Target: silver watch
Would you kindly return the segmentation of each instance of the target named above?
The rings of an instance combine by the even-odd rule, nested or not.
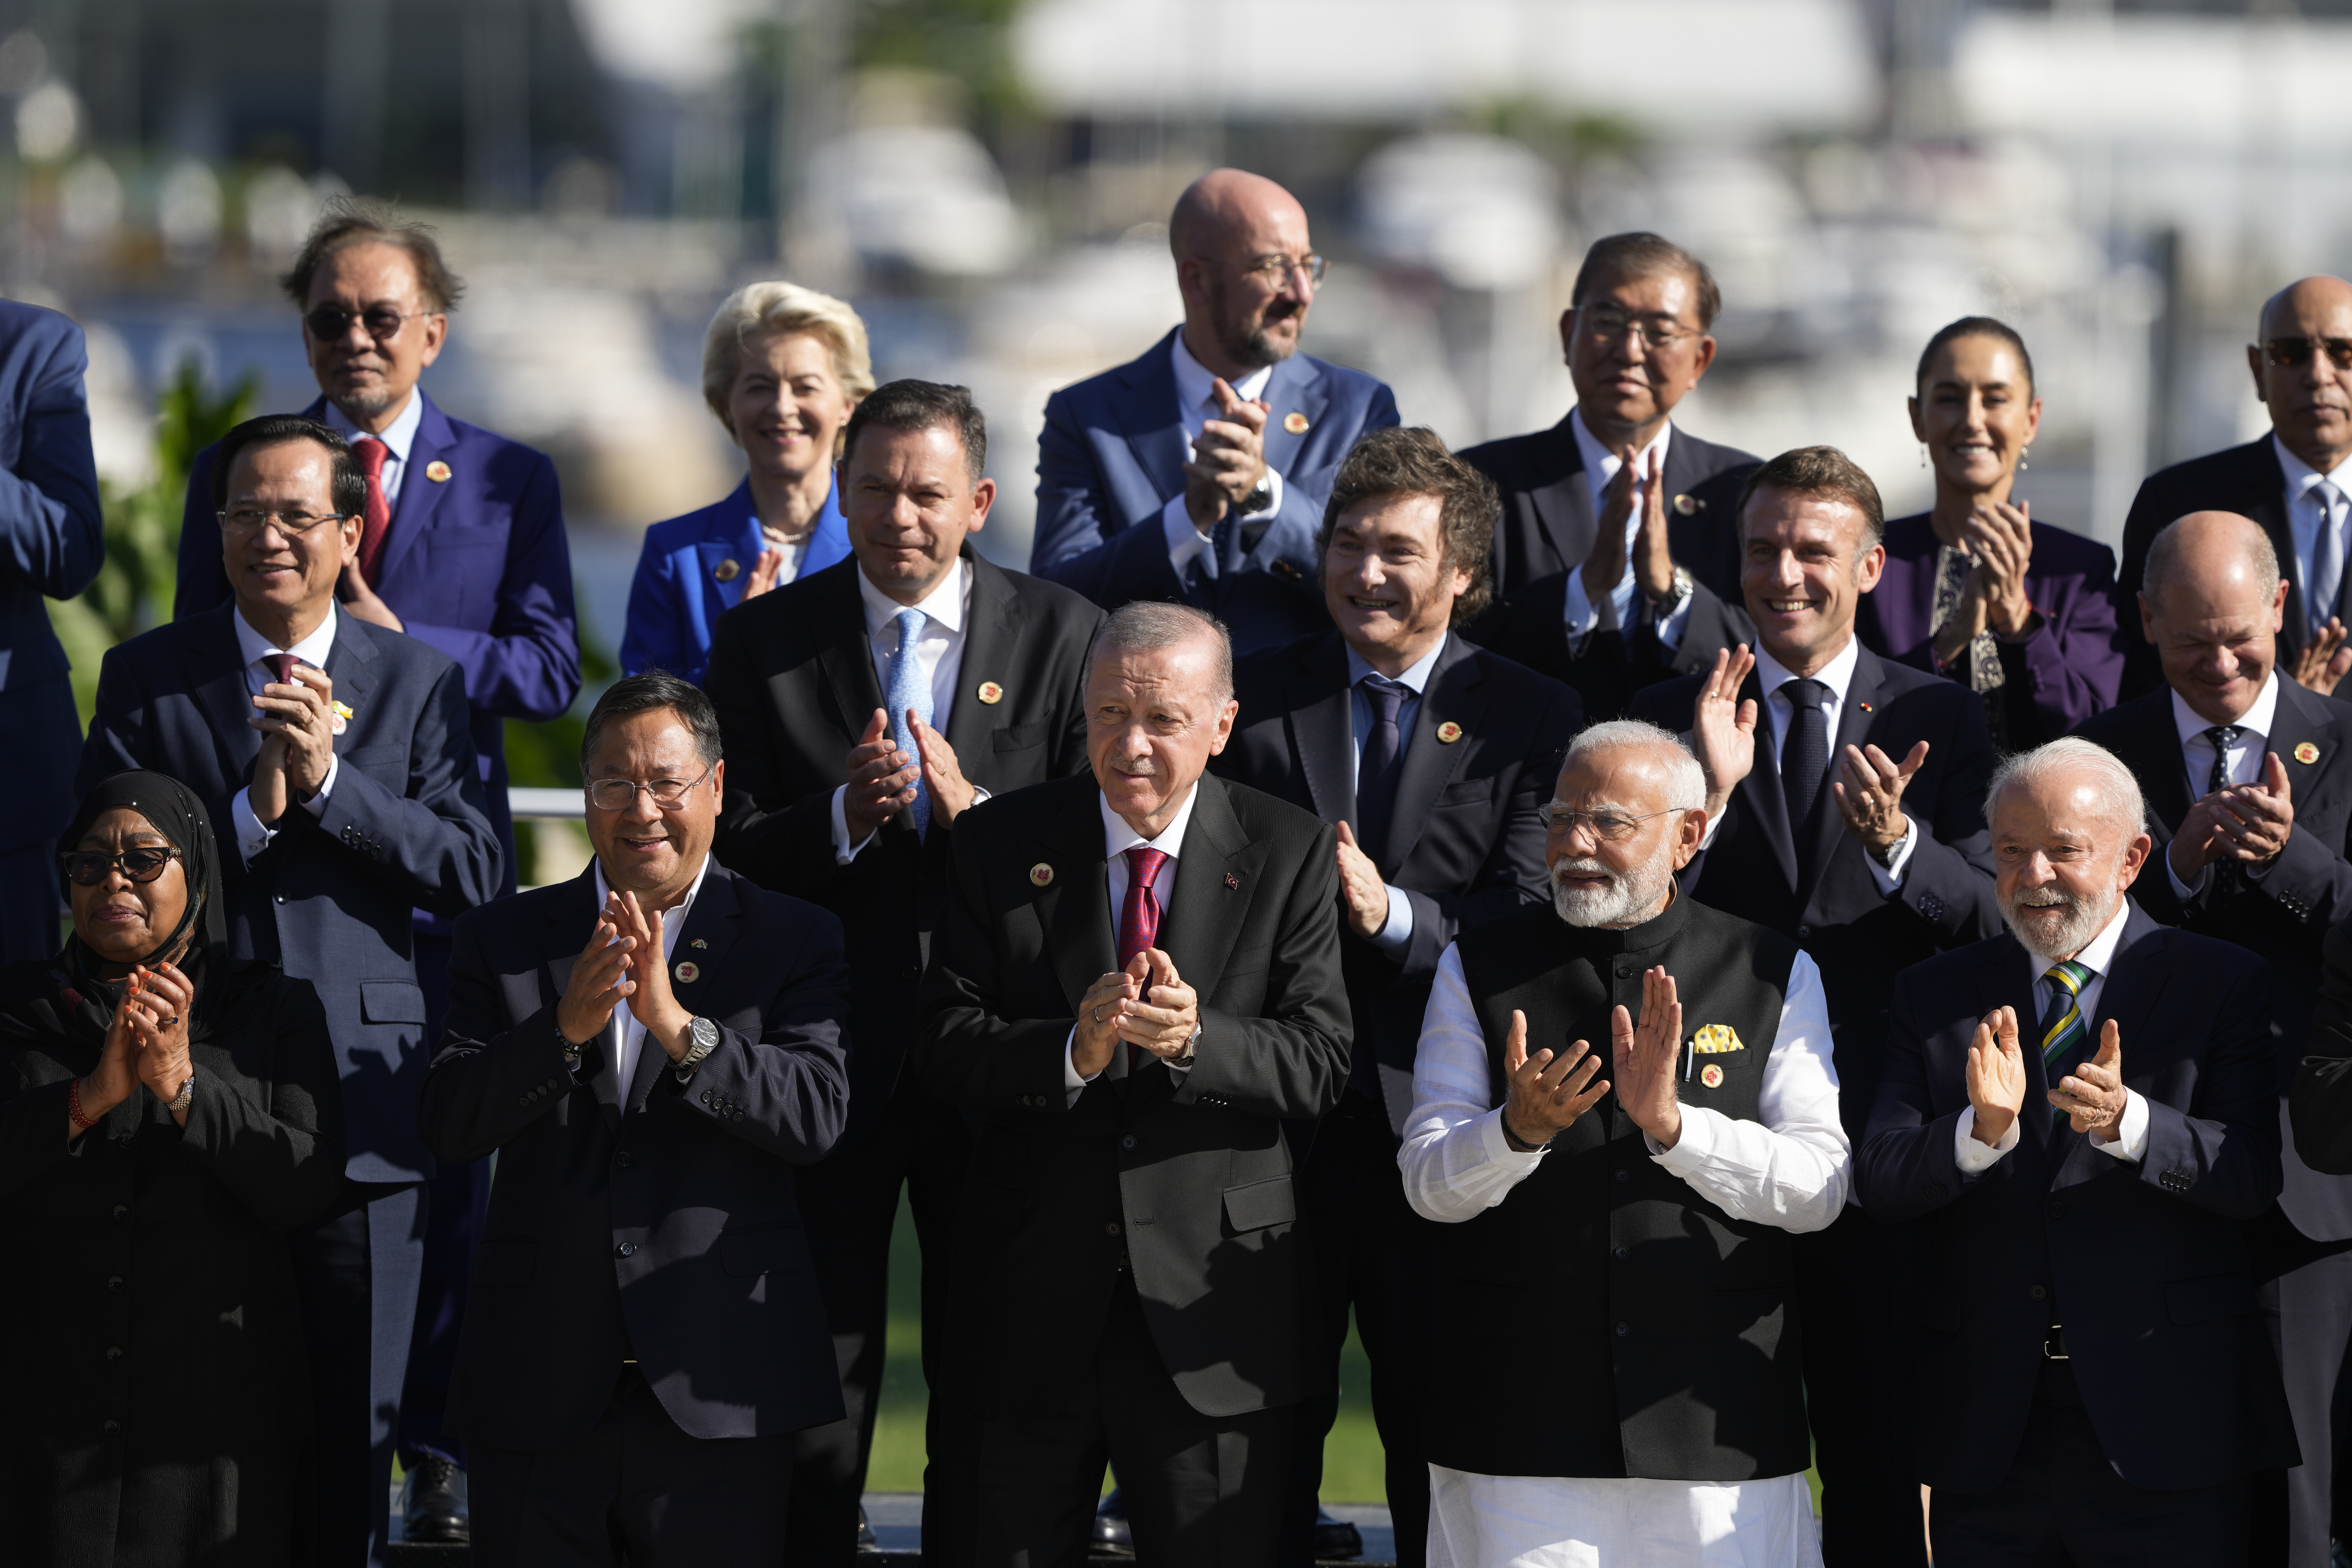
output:
[[[181,1087],[175,1098],[165,1105],[167,1110],[175,1113],[185,1111],[191,1106],[193,1100],[194,1077],[192,1073]]]
[[[704,1059],[709,1057],[719,1042],[719,1032],[717,1026],[707,1018],[697,1016],[690,1020],[689,1033],[691,1043],[686,1053],[675,1065],[676,1073],[681,1083],[688,1079]]]
[[[1653,615],[1654,622],[1663,623],[1677,612],[1691,597],[1695,590],[1695,580],[1685,567],[1676,564],[1667,596],[1653,602]]]
[[[1196,1059],[1198,1044],[1202,1037],[1202,1026],[1196,1022],[1195,1027],[1187,1040],[1181,1053],[1172,1060],[1172,1065],[1190,1067]]]

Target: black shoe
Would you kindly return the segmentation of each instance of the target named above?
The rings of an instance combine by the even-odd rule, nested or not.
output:
[[[856,1542],[856,1550],[861,1552],[879,1552],[878,1542],[868,1523],[865,1509],[861,1503],[858,1510],[858,1522]]]
[[[451,1460],[427,1454],[405,1473],[403,1496],[404,1540],[412,1542],[462,1544],[469,1542],[470,1531],[466,1473]]]
[[[1318,1507],[1314,1531],[1314,1555],[1318,1562],[1352,1560],[1362,1556],[1364,1549],[1360,1533],[1356,1524],[1337,1520]]]
[[[1096,1550],[1123,1555],[1132,1555],[1134,1551],[1131,1533],[1119,1489],[1115,1486],[1098,1503],[1094,1523],[1093,1545]]]

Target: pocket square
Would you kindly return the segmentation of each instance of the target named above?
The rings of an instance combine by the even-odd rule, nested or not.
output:
[[[1734,1029],[1729,1025],[1706,1025],[1696,1031],[1693,1039],[1693,1050],[1698,1054],[1713,1054],[1742,1050],[1746,1048]]]

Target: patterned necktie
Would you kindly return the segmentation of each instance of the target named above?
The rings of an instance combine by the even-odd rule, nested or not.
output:
[[[1781,781],[1793,839],[1800,848],[1811,852],[1810,829],[1813,809],[1824,784],[1830,759],[1824,702],[1830,691],[1825,682],[1799,677],[1783,684],[1779,691],[1791,702],[1792,713],[1780,760]]]
[[[1124,851],[1129,864],[1129,881],[1120,916],[1118,959],[1122,970],[1136,954],[1156,945],[1162,911],[1152,885],[1169,857],[1166,852],[1139,845]],[[1140,1068],[1148,1054],[1132,1041],[1128,1046],[1130,1072]]]
[[[2040,1039],[2047,1086],[2053,1089],[2084,1058],[2083,1048],[2088,1037],[2087,1023],[2079,1007],[2080,992],[2094,973],[2088,966],[2068,959],[2054,963],[2042,976],[2052,987],[2052,998],[2041,1025]],[[2062,1120],[2065,1113],[2053,1108],[2053,1114]]]
[[[927,834],[931,802],[919,774],[919,752],[907,712],[911,708],[928,727],[934,724],[932,696],[929,681],[922,676],[917,646],[927,617],[923,612],[910,607],[898,610],[894,617],[899,638],[891,660],[887,699],[890,709],[890,726],[895,746],[917,760],[918,773],[910,818],[919,837]]]
[[[2306,491],[2319,514],[2313,570],[2305,608],[2307,634],[2315,638],[2336,613],[2342,589],[2345,562],[2345,510],[2343,496],[2330,481],[2322,479]]]
[[[387,444],[373,437],[361,437],[351,445],[366,486],[362,530],[358,560],[361,574],[371,588],[374,588],[390,521],[390,507],[382,487],[382,474],[390,452]]]
[[[1378,674],[1369,674],[1359,682],[1370,709],[1371,721],[1362,745],[1356,784],[1356,820],[1353,826],[1361,850],[1379,864],[1386,848],[1398,779],[1402,745],[1399,721],[1402,705],[1412,693],[1406,686]]]
[[[2203,736],[2214,746],[2215,754],[2207,787],[2209,794],[2226,788],[2231,784],[2229,752],[2245,732],[2242,727],[2232,725],[2216,725],[2206,730]]]

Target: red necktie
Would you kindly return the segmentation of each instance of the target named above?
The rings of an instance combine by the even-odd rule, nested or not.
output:
[[[1129,863],[1129,880],[1121,912],[1118,954],[1119,966],[1124,969],[1133,956],[1156,944],[1161,910],[1153,889],[1154,880],[1169,857],[1165,852],[1140,845],[1124,851]],[[1131,1042],[1128,1046],[1130,1073],[1139,1068],[1149,1053]]]
[[[389,453],[387,445],[373,437],[362,437],[352,442],[352,450],[365,481],[362,537],[360,543],[358,562],[362,574],[372,589],[376,586],[376,575],[389,526],[390,510],[380,481]]]
[[[271,670],[276,683],[291,685],[295,683],[294,673],[299,662],[295,655],[283,652],[276,652],[263,656],[263,661]]]

